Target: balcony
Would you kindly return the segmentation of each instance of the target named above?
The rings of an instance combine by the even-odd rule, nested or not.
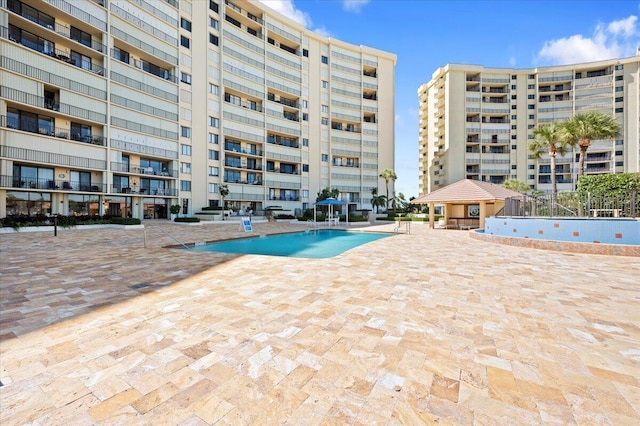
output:
[[[39,121],[34,119],[24,119],[20,120],[15,117],[0,116],[0,126],[12,129],[53,137],[87,143],[100,146],[106,146],[106,138],[102,136],[92,135],[83,135],[79,133],[72,133],[69,128],[65,128],[52,126],[40,127]]]
[[[263,155],[263,151],[254,147],[255,148],[241,148],[234,144],[225,144],[225,151],[226,151],[245,154],[255,156],[261,156]]]
[[[132,194],[146,196],[155,196],[172,197],[176,197],[178,192],[176,189],[170,188],[151,188],[141,187],[139,188],[135,185],[131,186],[111,185],[111,194]]]
[[[296,148],[300,148],[299,142],[297,138],[289,138],[281,136],[267,135],[267,142],[269,143],[287,147]]]
[[[113,48],[111,51],[111,56],[116,59],[157,77],[176,83],[178,82],[177,77],[171,73],[171,71],[149,62],[142,59],[131,58],[127,52],[117,48]]]
[[[23,189],[33,189],[51,191],[74,192],[93,192],[106,193],[107,189],[107,185],[98,183],[50,179],[43,179],[24,177],[20,178],[4,175],[0,177],[0,186],[4,188]]]
[[[271,196],[270,195],[269,200],[274,201],[300,201],[300,197],[296,195],[287,195],[289,196],[283,195],[279,195],[281,196]]]
[[[270,101],[274,102],[279,103],[285,106],[298,109],[300,108],[299,103],[297,100],[285,98],[286,97],[275,97],[277,96],[271,93],[268,93],[267,98]]]
[[[267,167],[266,171],[269,172],[274,173],[278,173],[294,175],[300,175],[301,173],[300,171],[294,168],[294,169],[289,168]]]
[[[167,167],[153,167],[149,166],[143,167],[138,164],[131,164],[124,162],[111,162],[111,170],[114,172],[121,172],[142,175],[164,177],[169,177],[178,178],[178,170]]]
[[[12,29],[2,26],[0,29],[0,37],[4,38],[22,45],[28,48],[44,54],[61,61],[77,67],[94,73],[103,76],[105,75],[105,68],[95,64],[79,55],[67,50],[56,49],[55,44],[47,40],[27,32],[17,27],[12,27]],[[28,38],[29,35],[33,36]]]
[[[235,158],[225,158],[224,166],[229,168],[233,168],[249,170],[256,171],[262,171],[262,165],[260,164],[244,161],[239,161]]]

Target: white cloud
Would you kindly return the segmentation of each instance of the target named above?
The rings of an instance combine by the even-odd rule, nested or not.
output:
[[[297,9],[293,1],[294,0],[259,0],[264,4],[272,9],[293,20],[301,24],[306,28],[311,28],[312,24],[310,16],[305,12],[299,9]]]
[[[517,61],[515,57],[513,56],[512,55],[509,59],[509,63],[510,67],[515,68],[516,66]]]
[[[538,61],[546,65],[558,65],[593,61],[623,57],[635,56],[636,49],[640,42],[640,33],[637,27],[637,16],[632,15],[627,18],[611,22],[607,25],[599,24],[591,37],[586,37],[580,34],[573,35],[569,37],[557,39],[545,42],[542,48],[538,53]]]
[[[358,13],[364,6],[370,2],[370,0],[343,0],[343,6],[344,10]]]

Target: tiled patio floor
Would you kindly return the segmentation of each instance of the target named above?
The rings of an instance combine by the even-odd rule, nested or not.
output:
[[[0,424],[87,425],[91,424],[156,425],[253,424],[257,425],[370,424],[595,424],[640,425],[640,263],[636,257],[571,254],[499,245],[471,239],[465,231],[430,230],[425,226],[412,226],[412,232],[372,242],[330,259],[302,259],[195,252],[161,248],[175,242],[154,228],[160,226],[183,242],[195,242],[243,235],[238,225],[185,226],[148,222],[147,248],[143,248],[143,230],[64,230],[57,233],[19,233],[0,236]],[[254,234],[299,229],[289,224],[256,224]],[[366,229],[392,231],[393,224]]]

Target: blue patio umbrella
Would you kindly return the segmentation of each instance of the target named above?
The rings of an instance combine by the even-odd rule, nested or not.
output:
[[[328,198],[323,200],[322,200],[314,204],[314,221],[315,223],[316,213],[316,206],[325,206],[323,205],[329,206],[329,216],[331,217],[333,213],[333,206],[340,205],[346,205],[348,201],[344,201],[333,198]],[[348,225],[348,211],[346,214],[346,222]]]

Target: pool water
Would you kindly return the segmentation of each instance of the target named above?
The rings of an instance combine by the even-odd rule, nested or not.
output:
[[[230,240],[191,247],[189,250],[214,252],[249,254],[305,258],[313,258],[317,259],[333,257],[348,250],[373,241],[394,235],[386,233],[354,232],[338,230],[312,230],[310,231]]]

